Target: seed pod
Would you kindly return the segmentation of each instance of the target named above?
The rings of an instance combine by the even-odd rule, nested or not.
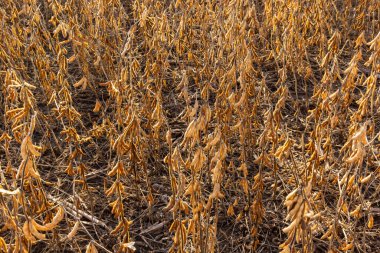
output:
[[[96,253],[98,252],[96,248],[91,241],[87,246],[86,249],[86,253]]]
[[[27,220],[24,224],[22,229],[24,234],[25,238],[26,239],[32,243],[35,243],[36,241],[36,239],[32,234],[29,227],[28,221]]]
[[[374,224],[374,218],[372,214],[370,214],[368,220],[367,227],[370,229],[372,229]]]
[[[369,175],[365,177],[360,180],[360,183],[364,183],[363,184],[368,182],[371,178],[372,177],[372,173],[369,174]]]
[[[48,231],[52,230],[56,227],[57,227],[59,222],[63,219],[64,215],[64,209],[60,206],[59,208],[58,206],[58,210],[56,214],[53,218],[52,222],[48,223],[44,225],[41,225],[36,222],[37,221],[32,220],[32,222],[36,229],[40,231]]]
[[[79,228],[80,223],[81,222],[77,221],[76,222],[69,234],[67,235],[67,239],[70,240],[75,236]]]
[[[93,112],[97,113],[98,112],[99,112],[101,107],[101,103],[97,98],[96,103],[94,107]]]
[[[40,240],[44,240],[46,239],[46,235],[39,232],[38,231],[31,221],[29,219],[28,223],[29,227],[29,231],[31,232],[33,236]]]

